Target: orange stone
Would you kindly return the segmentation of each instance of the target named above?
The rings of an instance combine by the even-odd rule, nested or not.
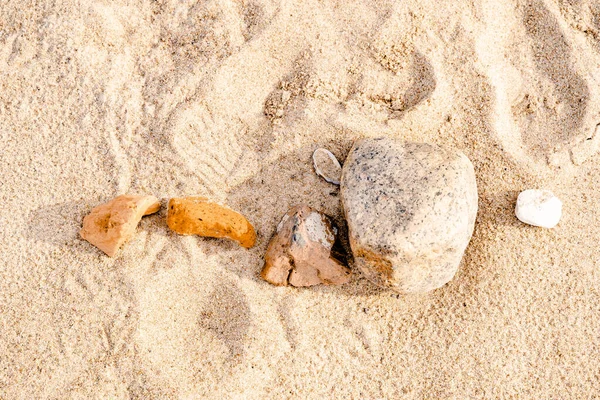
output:
[[[242,246],[246,248],[250,248],[255,245],[256,237],[255,230],[248,220],[242,215],[237,212],[232,210],[225,206],[218,204],[203,197],[187,197],[183,198],[171,198],[168,204],[167,224],[171,230],[184,235],[197,235],[206,237],[221,238],[228,238],[237,241]]]
[[[121,246],[121,245],[130,240],[134,233],[139,222],[143,216],[155,213],[160,209],[160,204],[157,198],[153,196],[143,196],[121,195],[109,202],[96,207],[83,219],[83,227],[80,232],[81,237],[97,247],[108,255],[112,257]]]

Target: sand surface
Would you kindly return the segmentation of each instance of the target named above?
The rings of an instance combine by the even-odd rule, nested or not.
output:
[[[600,129],[600,3],[595,0],[456,1],[452,0],[363,1],[191,0],[40,1],[2,0],[0,12],[0,399],[189,399],[458,398],[592,399],[600,397],[600,187]],[[273,287],[259,278],[264,252],[282,214],[301,201],[342,221],[338,189],[313,173],[311,151],[324,145],[342,161],[355,138],[381,135],[458,147],[474,162],[479,188],[479,211],[475,232],[456,278],[442,288],[421,296],[400,296],[373,286],[357,273],[347,286],[301,289]],[[229,241],[175,235],[166,226],[164,205],[171,196],[206,195],[244,213],[258,230],[257,246],[248,251]],[[163,211],[143,219],[133,240],[111,259],[77,236],[83,217],[95,206],[123,193],[155,195],[163,201]],[[514,203],[520,189],[549,188],[564,201],[564,217],[553,231],[525,226],[514,217]]]

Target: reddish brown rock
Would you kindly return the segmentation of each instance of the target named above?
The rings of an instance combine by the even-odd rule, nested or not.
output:
[[[203,197],[186,197],[184,198],[173,198],[169,200],[168,208],[167,223],[170,229],[180,234],[189,235],[195,235],[218,238],[228,238],[237,241],[242,247],[249,248],[255,245],[256,235],[254,228],[244,216],[224,206],[211,201]]]
[[[109,202],[96,207],[83,219],[83,227],[80,232],[81,237],[97,247],[108,255],[112,257],[120,247],[132,237],[139,222],[143,216],[157,212],[161,208],[157,198],[153,196],[144,196],[122,195]]]
[[[265,264],[261,274],[262,278],[275,285],[310,286],[322,283],[326,285],[347,283],[350,279],[351,271],[330,255],[337,232],[327,216],[305,205],[301,205],[290,209],[278,225],[276,233],[269,244],[265,257]]]

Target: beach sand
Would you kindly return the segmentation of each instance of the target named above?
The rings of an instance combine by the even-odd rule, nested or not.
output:
[[[452,0],[362,1],[208,0],[4,1],[0,7],[0,247],[0,399],[167,399],[480,398],[583,399],[600,397],[600,187],[600,154],[600,7],[596,0],[541,0],[456,2]],[[474,162],[479,191],[479,211],[474,234],[456,277],[444,287],[420,296],[405,296],[377,288],[356,271],[350,283],[339,287],[275,287],[259,279],[264,253],[279,220],[289,208],[302,202],[327,213],[343,226],[339,189],[314,174],[311,156],[316,147],[327,147],[342,161],[355,138],[386,136],[459,148]],[[177,235],[166,227],[166,201],[186,195],[208,196],[244,214],[257,228],[257,246],[247,251],[231,241]],[[134,238],[111,259],[78,236],[83,218],[93,207],[126,192],[160,197],[164,209],[143,219]],[[563,219],[553,230],[530,227],[514,218],[514,204],[519,191],[530,188],[549,188],[564,202]]]

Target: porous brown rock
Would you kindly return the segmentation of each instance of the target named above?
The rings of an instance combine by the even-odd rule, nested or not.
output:
[[[160,204],[157,198],[153,196],[145,196],[121,195],[109,202],[96,207],[83,219],[83,227],[80,231],[81,237],[100,249],[108,255],[112,257],[123,244],[131,239],[139,222],[143,216],[155,213],[160,210]]]
[[[331,251],[337,235],[337,230],[327,216],[305,205],[299,205],[289,210],[284,216],[278,226],[275,234],[269,244],[265,257],[265,264],[261,274],[262,278],[275,285],[310,286],[318,284],[335,285],[346,283],[350,280],[351,273],[349,269],[331,255]]]
[[[255,245],[256,237],[255,230],[248,220],[241,214],[225,206],[212,201],[204,197],[191,196],[193,197],[175,198],[170,199],[168,205],[167,224],[171,230],[184,235],[194,235],[217,238],[228,238],[237,241],[242,247],[249,248]]]
[[[426,292],[442,286],[454,277],[472,234],[476,218],[478,197],[474,169],[468,158],[459,151],[421,143],[409,143],[389,138],[376,138],[357,141],[349,153],[343,168],[341,186],[341,198],[348,225],[350,243],[356,264],[367,278],[379,285],[403,293]]]

